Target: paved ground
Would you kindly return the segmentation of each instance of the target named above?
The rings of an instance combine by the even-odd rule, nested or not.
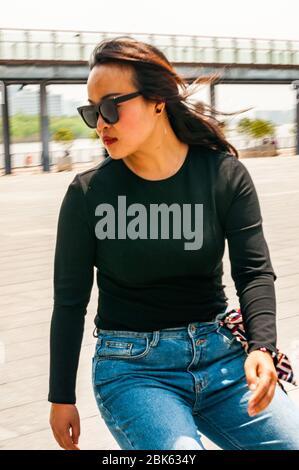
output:
[[[49,357],[48,353],[49,327],[52,310],[52,295],[53,257],[59,206],[68,185],[79,168],[72,172],[45,174],[30,171],[0,177],[0,215],[1,219],[0,248],[1,269],[0,276],[0,317],[0,449],[55,449],[59,448],[52,436],[48,423],[50,405],[47,401]],[[299,230],[298,208],[299,204],[298,178],[299,174],[299,156],[241,160],[250,170],[258,191],[264,223],[264,230],[274,268],[277,274],[276,289],[278,317],[278,346],[288,353],[299,378],[299,290],[299,252],[298,248]],[[96,291],[95,286],[89,306],[78,375],[77,395],[82,427],[80,443],[82,449],[119,449],[98,412],[91,389],[91,360],[95,340],[92,336],[93,320],[96,310]],[[230,268],[226,249],[224,282],[231,307],[238,305],[233,283],[230,277]],[[299,403],[299,387],[287,387],[291,398]],[[214,448],[213,444],[206,440],[207,448]]]

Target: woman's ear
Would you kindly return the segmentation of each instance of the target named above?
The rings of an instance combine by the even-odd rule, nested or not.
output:
[[[157,114],[162,113],[162,112],[164,108],[165,104],[166,103],[162,102],[157,104],[155,110]]]

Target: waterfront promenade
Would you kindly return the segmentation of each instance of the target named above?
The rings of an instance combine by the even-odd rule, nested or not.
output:
[[[16,172],[16,174],[0,177],[0,257],[1,261],[0,282],[0,449],[60,449],[53,437],[48,423],[50,404],[47,400],[49,360],[49,328],[52,311],[53,287],[53,261],[58,213],[61,201],[73,176],[85,166],[75,168],[72,172],[42,173],[35,169]],[[270,251],[273,266],[278,278],[275,283],[277,303],[278,346],[288,354],[299,379],[299,211],[299,156],[279,157],[242,159],[252,175],[259,196],[264,224],[264,232]],[[91,359],[96,341],[92,334],[97,302],[97,291],[94,285],[86,321],[77,382],[77,404],[81,419],[81,433],[79,445],[82,449],[115,449],[119,448],[99,414],[92,391],[91,380]],[[232,308],[238,305],[233,282],[230,276],[230,267],[226,248],[223,280]],[[299,404],[299,387],[287,386],[289,396]],[[209,440],[202,439],[208,448],[216,448]]]

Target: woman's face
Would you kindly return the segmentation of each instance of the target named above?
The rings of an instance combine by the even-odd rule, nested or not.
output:
[[[140,150],[147,145],[150,141],[158,122],[158,115],[155,111],[155,104],[146,100],[140,95],[132,99],[118,104],[119,121],[114,124],[108,124],[99,115],[96,131],[112,158],[117,159],[123,158]],[[99,103],[105,95],[112,93],[122,95],[138,91],[132,80],[133,69],[129,67],[121,67],[116,64],[100,64],[92,69],[89,75],[87,84],[88,96],[89,101],[93,103]],[[113,138],[119,139],[110,145],[103,142],[104,135]]]

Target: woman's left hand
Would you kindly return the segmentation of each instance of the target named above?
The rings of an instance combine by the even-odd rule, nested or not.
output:
[[[248,404],[248,412],[249,416],[253,416],[266,408],[272,400],[274,395],[277,382],[277,374],[272,357],[270,352],[265,352],[258,350],[250,352],[245,362],[244,366],[247,382],[250,390],[254,391],[253,395],[250,398]]]

